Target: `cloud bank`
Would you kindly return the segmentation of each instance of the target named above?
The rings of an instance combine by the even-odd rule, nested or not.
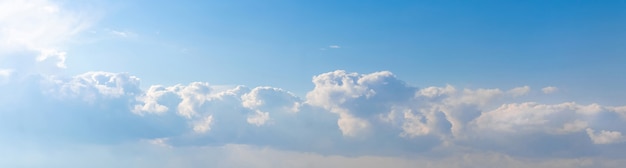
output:
[[[465,149],[493,151],[515,156],[530,156],[534,153],[541,153],[535,157],[549,156],[558,157],[587,157],[620,152],[611,147],[624,147],[622,132],[626,131],[625,105],[617,107],[569,102],[554,104],[544,104],[537,102],[516,102],[517,98],[533,91],[528,86],[506,89],[460,89],[451,85],[419,88],[407,84],[388,71],[360,74],[338,70],[314,76],[312,80],[315,86],[303,98],[283,89],[264,86],[251,88],[244,86],[226,88],[201,82],[169,86],[153,85],[144,90],[140,86],[140,78],[126,73],[90,72],[70,77],[35,75],[19,78],[0,86],[4,94],[2,98],[2,131],[10,137],[14,132],[24,137],[43,137],[81,143],[110,143],[157,139],[164,145],[175,147],[238,144],[270,147],[279,149],[328,154],[355,155],[378,155],[397,156],[431,152],[435,150],[450,150]]]

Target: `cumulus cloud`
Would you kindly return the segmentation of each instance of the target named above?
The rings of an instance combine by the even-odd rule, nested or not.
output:
[[[266,112],[256,111],[255,114],[251,115],[248,116],[246,120],[248,123],[253,124],[257,126],[259,126],[263,125],[270,119],[269,114],[270,113]]]
[[[93,143],[104,141],[146,141],[173,148],[183,148],[189,146],[244,144],[255,146],[268,146],[279,149],[326,154],[357,155],[392,155],[411,154],[429,151],[437,153],[444,151],[486,150],[498,152],[516,157],[538,152],[561,157],[588,157],[598,150],[613,154],[617,148],[602,148],[596,146],[620,146],[624,139],[621,133],[626,126],[623,107],[569,102],[554,104],[545,104],[538,102],[516,102],[518,96],[528,96],[529,87],[524,86],[504,91],[498,88],[457,88],[451,85],[419,88],[407,84],[388,71],[360,74],[338,70],[314,76],[312,80],[315,87],[302,98],[286,90],[272,87],[220,86],[202,82],[195,82],[170,86],[154,85],[142,90],[140,86],[140,78],[127,73],[89,72],[70,77],[43,75],[35,75],[11,85],[1,85],[2,91],[13,91],[0,97],[2,115],[0,124],[5,134],[27,125],[24,135],[35,136],[45,132],[53,139],[63,137]],[[559,142],[559,147],[547,148],[541,146]],[[22,95],[22,99],[9,98],[8,95]],[[584,148],[572,148],[581,144]],[[574,153],[565,156],[560,153]]]
[[[298,112],[301,104],[301,100],[296,96],[292,93],[279,88],[265,87],[256,87],[249,92],[241,96],[243,108],[244,107],[254,110],[269,111],[283,111]]]
[[[430,129],[425,123],[421,122],[423,121],[423,117],[418,115],[413,114],[410,110],[406,110],[408,111],[404,111],[404,117],[405,121],[402,126],[403,130],[402,136],[406,136],[413,137],[430,133]]]
[[[590,128],[587,128],[586,131],[590,138],[593,142],[595,144],[607,144],[616,143],[624,141],[624,137],[622,136],[621,132],[615,131],[609,131],[603,130],[597,133],[594,132],[596,131]]]
[[[175,93],[177,88],[173,87],[165,87],[158,85],[154,85],[149,88],[145,93],[141,95],[136,98],[138,102],[143,102],[140,104],[136,104],[131,112],[141,115],[145,113],[155,113],[159,114],[162,113],[167,112],[170,108],[164,105],[162,105],[163,101],[173,102],[177,100],[170,98],[173,96],[177,96]],[[169,99],[167,97],[171,97],[169,98]]]
[[[142,88],[140,78],[129,73],[117,73],[97,71],[70,76],[54,74],[54,70],[67,68],[65,62],[69,54],[63,50],[65,42],[89,27],[91,18],[80,11],[71,11],[52,1],[42,0],[0,1],[0,119],[0,140],[0,144],[37,143],[61,145],[74,144],[118,145],[144,143],[141,150],[162,152],[148,157],[159,163],[143,163],[137,167],[181,167],[181,162],[194,166],[217,167],[205,160],[207,155],[227,160],[220,167],[410,167],[417,165],[429,167],[496,167],[502,165],[513,167],[619,167],[624,161],[604,159],[626,157],[621,149],[625,149],[626,106],[604,106],[602,102],[585,104],[570,102],[552,104],[519,101],[519,97],[532,96],[529,85],[512,88],[459,88],[452,85],[416,87],[409,85],[389,71],[384,71],[362,74],[340,70],[319,74],[312,78],[313,88],[302,98],[284,89],[267,86],[254,87],[238,86],[227,87],[198,82],[170,86],[154,85]],[[12,150],[26,153],[2,157],[11,160],[30,160],[33,154],[19,148]],[[137,35],[129,31],[108,30],[109,34],[121,37],[132,37]],[[551,86],[540,89],[545,94],[557,92],[558,88]],[[395,156],[414,156],[417,152],[426,158],[404,158]],[[165,153],[177,153],[181,156],[157,156]],[[331,45],[322,49],[340,49],[339,45]],[[114,161],[126,159],[104,154]],[[34,153],[40,156],[58,156],[50,153]],[[21,167],[21,165],[4,165],[0,163],[4,167]],[[532,100],[537,97],[527,97],[522,100]],[[551,158],[544,160],[537,159],[545,156]],[[88,149],[97,152],[108,150]],[[45,159],[40,163],[53,162]]]
[[[486,130],[500,132],[505,132],[519,134],[535,134],[535,136],[541,136],[541,134],[573,134],[581,132],[585,129],[594,144],[601,144],[614,142],[621,137],[621,133],[617,132],[608,132],[604,131],[599,134],[594,134],[593,127],[600,127],[605,128],[608,126],[603,122],[615,122],[613,127],[620,127],[624,125],[624,120],[616,119],[611,116],[619,115],[608,107],[604,107],[597,104],[582,105],[572,102],[557,104],[542,104],[531,102],[523,103],[505,104],[494,110],[484,112],[470,124],[478,130]]]
[[[575,120],[570,122],[564,123],[562,128],[556,130],[555,132],[558,133],[564,134],[578,132],[586,128],[588,128],[588,122],[579,120]]]
[[[405,104],[413,95],[416,89],[395,78],[391,72],[385,71],[362,75],[355,73],[348,73],[341,70],[337,71],[326,73],[313,77],[313,81],[315,88],[307,94],[307,104],[323,108],[339,115],[338,125],[344,135],[355,136],[362,132],[366,132],[371,122],[367,120],[377,119],[377,114],[388,112],[392,106],[401,105]]]
[[[213,121],[213,117],[212,115],[208,115],[208,116],[200,118],[195,124],[194,122],[193,130],[198,133],[204,133],[210,130],[211,129],[211,125]]]
[[[94,103],[97,101],[105,99],[111,99],[123,97],[127,99],[141,93],[139,86],[140,79],[127,73],[114,73],[97,71],[95,72],[89,72],[65,79],[61,78],[53,78],[46,82],[46,88],[45,92],[53,97],[64,99],[67,98],[77,98],[89,102]]]

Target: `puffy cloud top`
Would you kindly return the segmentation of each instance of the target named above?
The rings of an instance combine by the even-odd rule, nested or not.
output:
[[[140,86],[140,79],[127,73],[90,72],[70,77],[41,76],[19,81],[9,85],[0,85],[5,90],[29,90],[30,94],[18,93],[25,96],[21,105],[2,107],[4,131],[9,131],[21,124],[33,124],[29,127],[34,135],[44,132],[60,134],[67,138],[80,131],[83,137],[90,137],[99,132],[119,135],[107,138],[114,141],[157,139],[160,145],[175,147],[179,146],[240,143],[254,145],[269,145],[277,148],[332,153],[372,153],[389,149],[388,153],[419,152],[450,148],[483,148],[485,143],[494,143],[493,150],[513,155],[526,153],[517,148],[508,148],[502,145],[519,145],[539,151],[546,150],[550,153],[565,152],[565,148],[546,149],[527,146],[535,143],[535,138],[557,141],[561,137],[587,137],[582,139],[571,140],[563,145],[588,144],[587,151],[595,149],[594,145],[623,145],[625,126],[624,107],[607,106],[569,102],[557,104],[544,104],[537,102],[516,102],[520,96],[528,96],[531,87],[525,86],[503,91],[499,88],[485,89],[457,88],[451,85],[419,88],[407,84],[388,71],[360,74],[339,70],[314,76],[312,81],[315,86],[303,99],[286,90],[267,86],[250,88],[243,86],[231,87],[227,89],[204,82],[195,82],[171,86],[153,85],[144,90]],[[7,122],[24,115],[34,117],[45,115],[53,116],[46,119],[23,119]],[[388,145],[376,147],[382,141],[389,141]],[[28,104],[41,104],[37,108],[28,106]],[[134,129],[117,129],[120,127],[128,127]],[[98,120],[92,123],[84,120]],[[76,138],[82,142],[86,138]],[[42,127],[51,124],[55,127]],[[579,156],[586,153],[578,151]]]

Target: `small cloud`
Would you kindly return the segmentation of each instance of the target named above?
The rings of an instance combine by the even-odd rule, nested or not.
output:
[[[171,148],[171,147],[168,143],[169,138],[158,138],[154,139],[144,140],[146,142],[153,145],[164,147]]]
[[[530,91],[530,87],[528,86],[524,86],[522,87],[517,87],[510,90],[507,92],[510,94],[514,97],[517,97],[525,95]]]
[[[542,88],[542,92],[545,94],[548,94],[553,93],[559,90],[558,89],[557,87],[550,86]]]
[[[54,58],[56,58],[56,64],[55,62],[56,67],[64,69],[67,68],[66,63],[65,65],[66,56],[66,52],[59,51],[51,49],[46,49],[48,50],[42,50],[41,49],[40,54],[36,59],[37,62],[41,62]]]
[[[123,38],[136,37],[137,35],[138,34],[128,31],[121,31],[113,30],[109,30],[109,34],[119,37]]]
[[[0,84],[2,84],[8,81],[12,74],[13,74],[13,70],[11,69],[0,69]]]
[[[11,69],[0,69],[0,77],[9,77],[13,72],[13,70]]]
[[[341,46],[337,45],[330,45],[326,47],[319,48],[319,50],[326,51],[324,50],[334,49],[338,49],[343,48]]]

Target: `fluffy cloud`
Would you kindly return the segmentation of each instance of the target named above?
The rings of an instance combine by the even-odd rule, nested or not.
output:
[[[553,105],[548,105],[529,102],[530,103],[512,104],[505,104],[494,110],[485,112],[479,117],[475,121],[476,126],[480,129],[488,129],[498,131],[517,132],[527,130],[533,131],[537,130],[547,132],[555,131],[562,126],[566,129],[570,130],[576,127],[575,125],[586,125],[575,119],[584,119],[584,116],[575,116],[578,115],[584,115],[588,113],[587,109],[592,108],[597,105],[592,104],[587,106],[581,105],[574,103],[565,103]],[[568,122],[573,122],[573,124]]]
[[[314,89],[308,93],[306,103],[313,106],[317,106],[339,115],[338,125],[344,135],[355,136],[361,133],[367,132],[372,122],[367,120],[376,120],[379,114],[387,112],[394,106],[403,106],[410,100],[414,93],[416,88],[408,86],[404,82],[399,80],[390,72],[385,71],[362,75],[355,73],[348,73],[341,70],[337,71],[326,73],[313,77]]]
[[[248,116],[247,122],[254,125],[259,126],[265,125],[270,119],[269,111],[274,113],[279,112],[298,112],[301,104],[301,100],[292,93],[278,88],[266,87],[256,87],[249,92],[241,96],[242,105],[247,108],[256,112],[252,115]]]
[[[620,160],[609,159],[626,157],[622,149],[626,148],[622,132],[626,131],[626,106],[605,106],[601,104],[568,102],[552,104],[518,101],[535,99],[530,86],[510,88],[458,88],[453,85],[417,87],[409,85],[388,71],[360,74],[339,70],[317,75],[312,78],[313,88],[302,98],[284,89],[266,86],[256,87],[237,86],[227,87],[198,82],[169,86],[153,85],[143,89],[140,84],[140,78],[127,73],[89,72],[73,76],[65,76],[55,72],[66,67],[65,62],[68,54],[63,49],[66,42],[90,26],[90,18],[78,11],[70,11],[55,3],[45,0],[0,1],[0,102],[0,149],[19,153],[0,153],[2,157],[16,162],[0,162],[1,167],[22,167],[25,163],[37,168],[57,160],[73,160],[85,154],[54,149],[49,153],[40,153],[40,149],[24,150],[23,146],[58,146],[96,153],[112,161],[121,161],[137,167],[182,167],[180,165],[214,167],[412,167],[419,165],[426,167],[494,167],[505,165],[512,167],[615,167],[625,164]],[[111,34],[121,37],[137,36],[133,32],[109,30]],[[151,162],[132,156],[121,149],[134,149]],[[558,88],[550,86],[540,89],[544,94],[557,94]],[[93,167],[93,162],[84,162],[80,167]],[[101,156],[87,161],[101,161]],[[424,158],[406,157],[418,154]],[[113,154],[104,151],[119,150]],[[53,165],[64,168],[69,165]]]
[[[77,98],[92,103],[105,99],[113,99],[123,97],[127,99],[141,93],[142,92],[139,86],[139,78],[130,75],[126,73],[95,72],[94,72],[86,72],[88,73],[81,74],[68,79],[63,79],[53,78],[43,82],[48,82],[45,89],[46,93],[52,95],[50,96],[63,99],[68,98]]]
[[[532,155],[532,153],[541,153],[548,156],[552,155],[565,156],[592,156],[592,149],[597,148],[593,144],[620,144],[621,140],[621,133],[618,131],[624,131],[625,121],[617,116],[620,115],[612,108],[595,104],[582,105],[577,103],[571,102],[556,104],[543,104],[532,102],[504,104],[497,108],[492,110],[482,112],[480,116],[473,120],[469,125],[473,138],[497,149],[523,155]],[[607,153],[616,152],[614,149],[607,148],[602,150]],[[593,132],[594,129],[610,130],[614,131],[602,131],[598,133]],[[538,146],[535,148],[530,148],[527,146]],[[469,142],[477,145],[479,144],[475,142]],[[558,142],[558,146],[554,144]]]
[[[203,82],[195,82],[170,86],[154,85],[142,90],[140,86],[140,79],[127,73],[90,72],[70,77],[43,75],[35,75],[1,85],[0,89],[10,94],[0,97],[3,134],[15,135],[15,131],[33,137],[41,137],[44,132],[49,139],[68,139],[88,143],[158,140],[159,145],[174,148],[211,145],[244,144],[255,146],[268,146],[279,149],[328,154],[355,155],[400,155],[430,151],[437,153],[469,149],[493,151],[516,157],[539,152],[548,156],[571,157],[589,157],[599,150],[610,154],[619,148],[606,148],[598,146],[624,146],[622,133],[626,127],[623,106],[603,106],[599,104],[580,104],[573,102],[554,104],[544,104],[537,102],[516,102],[518,96],[526,96],[531,87],[525,86],[503,91],[499,88],[485,89],[457,88],[451,85],[419,88],[408,85],[390,72],[385,71],[363,74],[334,71],[312,77],[315,87],[303,99],[284,89],[270,87],[218,86]],[[541,146],[559,142],[561,147],[547,148]],[[7,95],[22,95],[20,99],[11,98]],[[574,153],[567,156],[561,153]],[[573,148],[578,145],[584,148]]]
[[[55,66],[59,68],[67,68],[67,66],[65,64],[66,56],[66,52],[62,52],[54,50],[48,49],[47,50],[43,50],[39,51],[42,53],[36,58],[36,61],[40,62],[47,61],[52,59],[56,59],[53,61]]]
[[[620,142],[624,140],[624,138],[621,133],[622,132],[614,131],[609,131],[603,130],[596,134],[594,130],[590,128],[587,128],[586,131],[589,136],[595,145],[596,144],[608,144]]]

